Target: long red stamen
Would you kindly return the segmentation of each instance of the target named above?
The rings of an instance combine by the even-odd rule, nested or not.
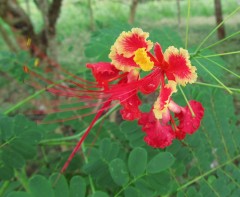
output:
[[[88,113],[84,114],[80,116],[75,116],[62,119],[54,120],[39,122],[39,124],[48,124],[62,122],[70,121],[76,119],[85,117],[90,115],[95,114],[102,110],[105,110],[103,106],[102,108],[96,111],[92,111]],[[123,102],[132,97],[135,93],[136,95],[135,90],[131,90],[123,93],[118,92],[118,94],[113,96],[117,97],[121,97],[124,96],[124,99],[121,99],[121,102]],[[57,109],[56,112],[61,112],[75,110],[79,109],[84,109],[91,108],[88,106],[79,106],[81,107],[72,108],[62,109],[62,111],[61,110],[61,109],[58,111]],[[112,97],[105,101],[100,102],[104,105],[110,101],[115,100]],[[99,105],[97,104],[91,104],[91,107],[95,107]],[[128,94],[127,95],[127,96],[124,95]],[[54,113],[51,114],[54,114],[55,112]]]
[[[65,169],[66,170],[70,163],[73,158],[77,152],[80,148],[82,144],[88,135],[95,123],[106,109],[110,109],[109,108],[111,101],[110,99],[108,102],[106,102],[98,112],[87,129],[79,141],[70,155],[64,165],[61,170],[61,173],[64,173]]]
[[[78,117],[78,115],[62,119],[55,120],[51,120],[47,121],[39,122],[39,124],[49,124],[63,122],[71,121],[71,120],[83,118],[94,114],[99,113],[99,111],[106,110],[110,107],[109,106],[107,107],[103,108],[105,107],[103,107],[96,111],[92,111],[88,113],[82,114],[84,115],[79,115]],[[104,103],[106,103],[110,101],[110,98],[109,100]],[[97,106],[96,104],[95,106]]]

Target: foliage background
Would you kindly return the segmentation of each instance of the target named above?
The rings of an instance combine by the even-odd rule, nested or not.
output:
[[[198,69],[200,83],[184,88],[185,93],[189,99],[195,99],[202,102],[205,108],[205,115],[200,129],[193,135],[186,138],[183,143],[176,141],[165,150],[157,150],[147,146],[143,141],[144,134],[135,122],[122,122],[117,115],[108,118],[109,113],[105,114],[90,134],[80,152],[74,159],[64,175],[57,177],[60,170],[74,146],[94,116],[80,117],[93,109],[77,110],[83,104],[73,100],[58,98],[46,93],[44,88],[46,84],[36,81],[42,87],[38,89],[31,88],[34,81],[22,72],[22,65],[30,66],[46,78],[52,78],[57,81],[65,77],[63,73],[56,75],[47,74],[41,69],[45,65],[35,68],[34,63],[36,59],[24,50],[14,53],[9,50],[3,39],[0,39],[0,68],[1,72],[0,85],[1,89],[0,138],[0,196],[14,197],[37,196],[132,196],[239,196],[240,188],[239,152],[240,144],[239,121],[239,65],[240,59],[239,54],[210,58],[214,62],[198,57],[191,59]],[[130,1],[91,1],[94,17],[94,31],[92,31],[91,20],[89,9],[89,1],[68,1],[64,0],[57,24],[56,45],[56,55],[54,60],[60,63],[64,68],[81,77],[90,78],[90,73],[85,68],[85,62],[106,61],[110,47],[121,31],[128,30],[133,26],[142,28],[150,33],[150,39],[154,42],[158,41],[164,49],[171,45],[178,47],[184,47],[185,43],[186,21],[188,6],[188,0],[180,1],[182,21],[179,25],[176,1],[143,1],[139,4],[133,25],[127,24],[130,5]],[[191,0],[191,17],[189,21],[188,50],[193,53],[196,48],[215,26],[213,11],[214,4],[206,0],[197,1]],[[221,44],[200,53],[205,56],[233,51],[239,51],[239,33]],[[29,13],[36,32],[40,32],[44,24],[39,11],[33,2],[29,0],[31,9]],[[240,31],[239,11],[224,24],[228,35]],[[201,82],[210,84],[219,85],[203,68],[209,69],[211,73],[227,86],[236,88],[233,95],[220,88],[202,85]],[[75,120],[45,124],[35,124],[34,119],[43,119],[35,114],[41,110],[50,115],[44,116],[44,120],[58,120],[75,116]],[[223,11],[225,17],[239,6],[235,0],[222,1]],[[76,109],[60,113],[55,113],[51,106],[55,103],[60,104],[60,108]],[[8,25],[1,20],[1,24],[14,41],[14,36]],[[218,41],[215,33],[209,39],[202,48]],[[180,92],[174,98],[179,104],[186,105]],[[27,10],[26,1],[18,1],[23,8]],[[228,68],[236,75],[227,72],[218,65]],[[144,109],[149,110],[149,104],[145,104]]]

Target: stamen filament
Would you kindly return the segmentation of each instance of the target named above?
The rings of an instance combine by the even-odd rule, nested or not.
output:
[[[77,119],[79,119],[95,114],[99,112],[97,111],[92,111],[90,112],[82,115],[70,117],[62,119],[57,120],[53,120],[49,121],[38,122],[38,124],[49,124],[56,123],[65,122]]]
[[[81,132],[71,136],[62,137],[58,138],[48,139],[40,141],[39,145],[49,144],[56,143],[64,141],[68,141],[78,139],[85,133],[87,129],[85,129],[85,130]],[[114,107],[110,108],[108,112],[107,112],[99,118],[96,122],[94,126],[98,125],[102,120],[108,116],[120,106],[119,104],[115,105]]]
[[[61,170],[61,173],[64,173],[65,169],[66,170],[72,159],[75,155],[88,135],[92,128],[95,124],[96,122],[100,117],[104,111],[108,108],[109,108],[111,101],[107,102],[106,102],[98,112],[92,121],[89,126],[86,130],[81,138],[68,158]]]

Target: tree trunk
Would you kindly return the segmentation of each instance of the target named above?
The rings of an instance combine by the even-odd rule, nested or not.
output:
[[[39,9],[43,14],[45,26],[38,35],[34,30],[33,24],[31,22],[30,18],[26,12],[21,8],[17,0],[0,0],[0,16],[10,27],[14,35],[19,46],[24,50],[28,50],[27,41],[31,38],[32,43],[35,47],[35,51],[30,51],[37,56],[41,53],[47,53],[47,49],[49,46],[49,42],[55,35],[56,27],[55,29],[56,22],[60,13],[60,11],[62,0],[53,0],[50,6],[44,10]],[[44,1],[38,0],[34,0],[38,8],[41,8],[41,3],[49,1],[43,0]]]
[[[215,8],[215,12],[216,22],[218,26],[223,20],[222,11],[221,3],[221,0],[214,0]],[[225,29],[223,23],[218,29],[218,37],[220,41],[222,39],[225,38]]]
[[[129,21],[128,19],[129,24],[133,24],[134,22],[136,11],[138,3],[138,0],[132,0],[132,3],[130,9]]]

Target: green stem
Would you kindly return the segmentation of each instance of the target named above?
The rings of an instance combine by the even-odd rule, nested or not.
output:
[[[13,106],[9,108],[9,109],[4,112],[5,115],[7,115],[13,111],[14,111],[19,108],[23,105],[25,104],[32,99],[36,97],[42,93],[45,92],[46,89],[44,89],[46,88],[42,89],[36,92],[32,95],[31,95],[24,99],[19,102]]]
[[[234,52],[230,52],[215,54],[201,56],[197,56],[194,58],[200,58],[205,57],[203,58],[213,57],[222,56],[236,54],[240,53],[240,51],[232,51]]]
[[[225,87],[219,85],[211,84],[200,82],[195,82],[195,84],[206,86],[211,87],[223,89],[225,89]],[[240,94],[240,89],[236,88],[232,88],[228,87],[227,88],[233,91],[239,92]]]
[[[8,187],[10,183],[10,181],[4,181],[4,182],[1,187],[0,190],[0,196],[4,196],[4,193]]]
[[[231,180],[231,182],[238,186],[239,189],[240,187],[240,183],[236,180],[235,180],[231,174],[230,175],[228,171],[228,174],[225,170],[221,169],[220,169],[222,172],[223,173]],[[238,171],[240,170],[238,169],[237,169]],[[234,166],[235,166],[235,165],[234,164]]]
[[[122,192],[132,184],[141,178],[147,175],[147,173],[144,174],[139,176],[135,178],[131,181],[129,181],[126,185],[121,188],[122,189],[118,191],[117,194],[114,195],[114,197],[115,197],[119,196]]]
[[[8,144],[15,139],[16,139],[16,136],[13,137],[4,143],[0,145],[0,149],[4,147],[4,146]]]
[[[239,75],[232,71],[223,66],[216,62],[210,59],[205,56],[202,56],[198,55],[201,57],[213,63],[219,67],[225,70],[235,76],[239,78],[240,78],[240,75]]]
[[[94,194],[96,190],[95,189],[95,188],[92,177],[90,176],[92,175],[88,175],[88,177],[91,189],[93,194]],[[88,159],[85,154],[85,146],[83,142],[82,145],[82,151],[86,165],[88,163]]]
[[[230,160],[222,164],[217,167],[210,170],[200,176],[199,176],[188,182],[178,188],[177,187],[177,191],[183,190],[185,188],[201,179],[215,171],[223,167],[228,164],[233,162],[235,160],[240,158],[240,155],[237,156]]]
[[[15,175],[16,178],[17,176],[17,178],[27,192],[31,192],[30,191],[28,184],[28,179],[25,171],[23,167],[21,170],[21,172],[19,172],[19,171],[15,169],[14,171]]]
[[[236,35],[240,34],[240,31],[239,31],[237,32],[236,32],[230,35],[225,38],[214,43],[200,50],[200,52],[210,48],[219,44],[229,39],[230,38],[235,36]]]
[[[232,94],[232,91],[226,86],[214,75],[204,66],[197,60],[196,61],[209,75],[213,78],[221,85],[231,94]]]
[[[71,146],[75,145],[75,142],[68,142],[60,141],[57,141],[49,143],[46,145],[51,146],[60,146],[58,145],[63,146]],[[43,145],[45,144],[41,144],[39,145]]]
[[[48,139],[40,141],[40,144],[44,145],[45,144],[53,143],[58,142],[65,141],[78,139],[85,133],[86,129],[85,130],[79,133],[72,136],[62,137],[63,138]],[[106,113],[99,118],[96,122],[94,126],[98,125],[101,121],[109,115],[119,107],[119,103],[118,105],[116,105],[113,107]]]
[[[205,38],[199,45],[195,51],[195,53],[196,55],[202,46],[209,38],[221,25],[225,22],[233,15],[240,9],[240,7],[237,8],[231,13],[218,25],[208,34],[209,35],[205,37]]]
[[[184,99],[186,102],[188,106],[191,113],[192,117],[195,117],[195,114],[190,104],[189,103],[187,98],[185,94],[180,85],[178,85],[179,88],[184,98]]]
[[[188,43],[188,39],[189,29],[189,25],[190,13],[190,9],[191,5],[190,4],[191,0],[188,0],[188,8],[187,21],[186,30],[185,45],[185,49],[187,49]]]

